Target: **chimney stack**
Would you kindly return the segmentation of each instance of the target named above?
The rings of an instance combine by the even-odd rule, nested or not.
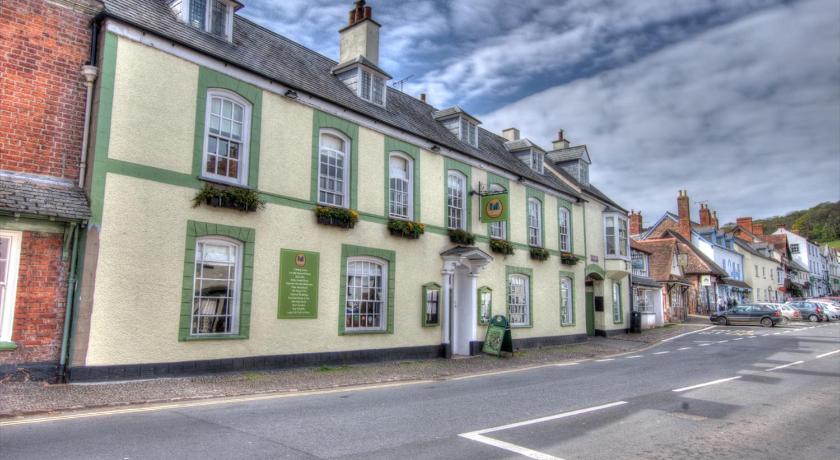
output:
[[[631,235],[637,235],[642,233],[643,229],[643,221],[641,211],[637,212],[631,210],[629,218],[629,231]]]
[[[504,129],[502,132],[502,136],[508,141],[515,141],[520,139],[520,131],[516,128],[507,128],[509,129]]]
[[[751,217],[740,217],[736,219],[736,225],[741,227],[750,232],[753,232],[753,222]]]
[[[717,230],[719,229],[719,223],[716,212],[717,211],[713,211],[712,213],[711,222],[712,226]]]
[[[570,147],[570,142],[565,138],[563,128],[558,133],[558,139],[552,142],[554,150],[560,150],[565,149]]]
[[[711,212],[707,204],[700,203],[699,221],[701,227],[709,227],[712,225],[711,220]]]
[[[363,57],[378,66],[379,50],[379,30],[381,26],[372,19],[372,8],[365,5],[365,0],[356,0],[354,9],[349,12],[348,25],[339,31],[340,35],[340,53],[339,64]]]
[[[691,237],[690,205],[690,204],[686,189],[679,191],[677,203],[678,205],[678,232],[685,238],[690,241]]]
[[[752,233],[756,235],[757,236],[764,236],[764,228],[763,224],[757,223],[753,223],[752,228]]]

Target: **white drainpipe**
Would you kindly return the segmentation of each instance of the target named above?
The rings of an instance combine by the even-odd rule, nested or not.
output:
[[[78,184],[80,188],[84,188],[85,177],[86,173],[87,153],[89,141],[89,130],[93,91],[93,86],[98,74],[98,70],[96,66],[88,65],[83,65],[80,73],[85,77],[86,91],[86,99],[83,134],[80,162],[79,179]]]

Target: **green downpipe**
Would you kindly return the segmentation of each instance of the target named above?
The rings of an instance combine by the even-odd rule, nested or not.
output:
[[[62,382],[66,382],[66,364],[67,360],[70,329],[70,324],[75,303],[76,281],[76,273],[78,252],[79,234],[79,225],[73,222],[71,230],[73,239],[70,263],[70,271],[68,279],[67,296],[65,306],[65,316],[63,328],[62,341],[60,356],[60,378]]]

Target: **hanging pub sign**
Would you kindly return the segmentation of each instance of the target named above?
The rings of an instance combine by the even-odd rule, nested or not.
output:
[[[280,293],[278,301],[278,318],[285,319],[317,319],[318,299],[319,253],[315,252],[285,249],[281,249],[280,262]]]
[[[482,195],[480,202],[481,207],[480,221],[484,223],[501,222],[506,221],[508,217],[509,197],[507,192],[500,193],[497,193]]]
[[[702,275],[701,278],[701,286],[711,286],[712,284],[712,279],[710,275]]]

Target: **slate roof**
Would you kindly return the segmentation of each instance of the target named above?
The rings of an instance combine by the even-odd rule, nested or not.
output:
[[[480,124],[481,122],[476,118],[462,109],[462,108],[458,106],[455,106],[440,110],[433,113],[433,119],[438,120],[444,119],[455,115],[462,115]]]
[[[476,159],[496,166],[521,177],[579,199],[580,194],[556,178],[536,172],[507,152],[503,146],[505,139],[484,129],[479,129],[479,150],[459,139],[432,117],[437,108],[387,86],[387,107],[382,107],[363,101],[331,73],[337,62],[237,15],[234,19],[232,43],[193,28],[177,20],[164,0],[105,0],[104,16],[113,18],[287,86],[333,103],[401,130],[408,132]]]
[[[84,191],[71,182],[62,181],[38,176],[5,172],[0,172],[0,212],[13,213],[18,213],[22,215],[49,217],[70,220],[87,220],[90,216],[89,206]]]
[[[681,253],[688,254],[688,263],[684,270],[684,274],[698,274],[702,275],[709,274],[723,278],[729,276],[727,272],[695,247],[691,243],[676,232],[667,229],[660,237],[636,241],[641,247],[653,251],[654,258],[659,255],[658,264],[651,263],[652,268],[651,272],[654,278],[661,281],[666,279],[670,276],[671,258],[676,248]],[[665,253],[663,248],[667,248],[667,259],[660,259]]]
[[[778,263],[775,259],[761,253],[754,248],[750,244],[743,241],[738,238],[734,238],[734,243],[739,247],[743,249],[755,257],[759,257],[763,259]]]
[[[505,146],[508,150],[512,152],[526,149],[535,148],[539,150],[544,152],[544,150],[538,145],[526,138],[505,142]]]
[[[551,161],[558,162],[563,162],[582,159],[591,165],[591,160],[588,154],[588,150],[585,144],[575,146],[571,146],[564,149],[554,150],[548,153],[547,156]]]

